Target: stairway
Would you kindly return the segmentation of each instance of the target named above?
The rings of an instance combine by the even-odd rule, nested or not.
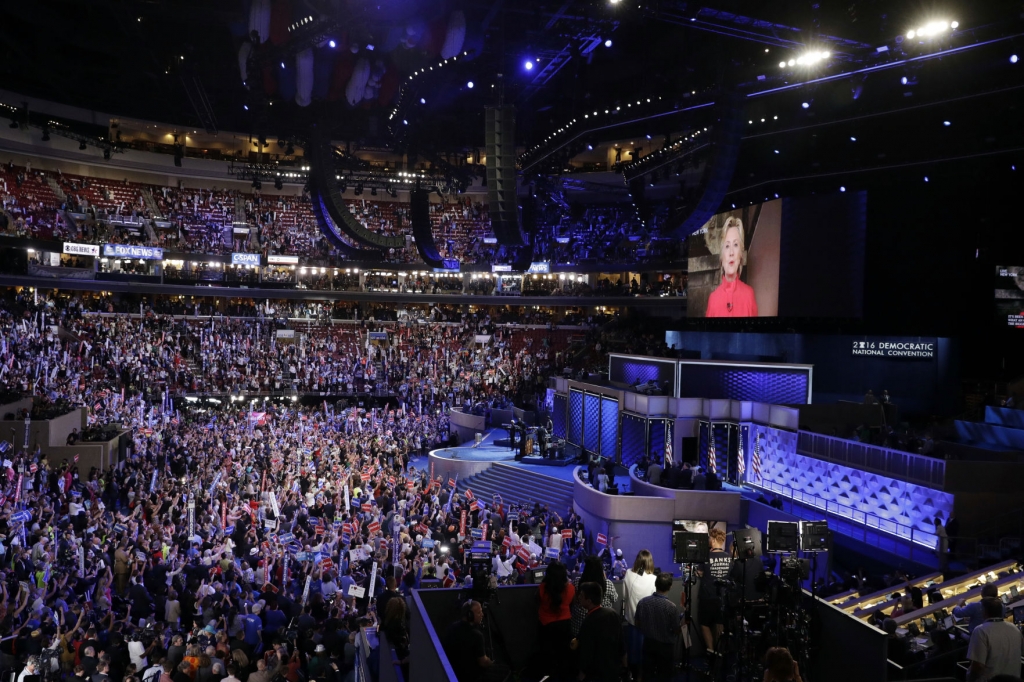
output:
[[[514,503],[525,504],[531,506],[536,502],[546,505],[548,509],[564,516],[573,502],[573,486],[572,482],[541,474],[515,466],[499,464],[495,464],[482,472],[458,481],[458,489],[461,494],[469,487],[475,496],[489,505],[492,501],[495,493],[499,494],[505,504]]]
[[[142,195],[144,203],[152,218],[158,220],[162,220],[163,218],[162,214],[149,188],[143,188]]]
[[[62,204],[66,203],[67,197],[65,193],[54,179],[48,175],[46,177],[46,181],[53,193]]]

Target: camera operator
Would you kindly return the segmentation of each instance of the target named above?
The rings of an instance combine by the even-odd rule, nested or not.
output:
[[[741,555],[734,559],[730,568],[728,578],[736,584],[736,596],[747,603],[759,601],[763,596],[762,592],[758,587],[758,582],[762,572],[762,562],[755,554],[752,548],[742,550]]]
[[[442,644],[459,682],[479,682],[483,677],[485,670],[494,663],[485,653],[484,640],[480,627],[483,622],[483,610],[481,604],[474,600],[468,600],[462,606],[460,620],[451,626],[445,634]]]

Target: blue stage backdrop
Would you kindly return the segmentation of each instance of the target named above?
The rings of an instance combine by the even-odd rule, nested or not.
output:
[[[599,453],[600,441],[600,419],[601,415],[600,406],[600,396],[592,394],[584,393],[584,400],[583,419],[584,449],[590,453]]]
[[[665,453],[666,427],[666,420],[660,419],[653,419],[649,421],[649,430],[647,454],[650,461],[663,462]]]
[[[902,412],[951,415],[960,413],[960,351],[957,341],[948,338],[920,337],[911,340],[935,344],[937,351],[933,358],[919,359],[852,355],[853,342],[881,343],[904,340],[878,336],[823,335],[709,332],[705,331],[668,331],[665,343],[678,350],[705,360],[761,361],[813,365],[813,402],[821,404],[844,400],[860,402],[869,388],[877,395],[885,387]],[[713,397],[702,392],[687,391],[685,381],[682,396]]]
[[[621,432],[621,451],[620,464],[627,468],[642,461],[645,452],[646,442],[647,420],[638,416],[623,412],[620,416]]]
[[[745,480],[750,484],[789,498],[805,506],[827,511],[829,516],[837,516],[925,546],[935,547],[934,522],[936,518],[945,523],[953,511],[953,495],[937,489],[803,455],[797,453],[798,433],[751,423],[745,448],[751,450],[758,444],[761,473],[760,478],[749,469]]]
[[[578,390],[571,389],[569,393],[569,398],[567,440],[572,445],[582,446],[583,442],[583,392]]]
[[[808,404],[810,384],[810,369],[774,367],[745,366],[741,364],[694,364],[679,362],[680,380],[679,397],[699,397],[711,399],[726,399],[761,402],[779,405]]]
[[[618,401],[612,398],[601,397],[601,406],[600,445],[600,453],[602,457],[609,458],[614,461],[618,461],[618,447],[619,425],[618,414],[619,410]]]
[[[609,382],[631,386],[643,383],[654,381],[661,387],[669,387],[665,395],[673,395],[675,384],[675,361],[631,356],[609,355]]]
[[[553,436],[560,438],[566,438],[566,413],[568,402],[568,397],[563,395],[555,394],[554,399],[554,408],[552,416]]]

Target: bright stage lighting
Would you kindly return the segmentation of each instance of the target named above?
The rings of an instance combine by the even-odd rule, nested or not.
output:
[[[336,47],[336,43],[334,40],[330,40],[328,44],[331,49],[332,47],[332,49]]]
[[[801,106],[802,106],[803,109],[809,109],[810,107],[810,103],[808,102],[803,102]]]
[[[805,66],[811,66],[829,58],[831,53],[828,51],[820,51],[812,50],[800,56],[796,61],[797,64]]]
[[[611,39],[608,39],[604,41],[604,45],[607,49],[608,48],[612,47],[613,43]]]
[[[950,29],[955,29],[960,25],[956,21],[950,22],[938,20],[929,22],[921,27],[907,31],[906,35],[907,39],[913,40],[915,38],[925,39],[930,38],[943,33]]]
[[[527,60],[524,62],[524,66],[525,70],[529,71],[533,69],[534,65],[534,64],[531,60]]]
[[[1014,54],[1013,56],[1012,54],[1009,60],[1011,64],[1016,64],[1018,61],[1018,55]]]
[[[474,88],[474,83],[473,81],[469,81],[467,84],[467,88],[472,89]]]

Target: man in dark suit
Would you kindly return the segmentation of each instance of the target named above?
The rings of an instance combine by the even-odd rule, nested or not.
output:
[[[572,643],[572,648],[578,651],[580,666],[579,680],[602,682],[617,682],[624,665],[625,652],[620,619],[617,613],[610,608],[602,607],[602,587],[596,583],[587,582],[580,585],[577,593],[580,605],[588,612],[576,638]]]

